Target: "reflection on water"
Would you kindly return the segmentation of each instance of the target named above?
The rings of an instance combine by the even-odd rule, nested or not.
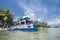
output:
[[[39,31],[35,32],[28,32],[16,31],[0,31],[0,40],[60,40],[60,28],[48,28],[44,29],[40,29]]]

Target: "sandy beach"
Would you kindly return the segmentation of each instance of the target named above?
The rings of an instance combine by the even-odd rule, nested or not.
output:
[[[6,30],[6,28],[0,28],[0,30]]]

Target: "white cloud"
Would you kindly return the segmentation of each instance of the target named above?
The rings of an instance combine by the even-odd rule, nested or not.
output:
[[[22,6],[22,10],[23,9],[25,13],[24,12],[25,15],[23,16],[28,16],[34,20],[38,18],[42,18],[40,19],[41,21],[43,16],[44,17],[44,19],[47,13],[48,12],[46,7],[42,7],[38,1],[36,0],[31,3],[27,4],[26,3],[26,2],[20,0],[18,3],[21,8]],[[33,0],[31,0],[31,1],[32,1]]]
[[[24,17],[35,18],[35,14],[31,13],[32,14],[28,14],[22,17],[24,18]]]
[[[39,18],[36,20],[41,21],[41,19]]]
[[[52,26],[60,24],[60,16],[58,16],[54,14],[55,15],[50,16],[47,21],[48,26],[49,25],[54,25]]]
[[[54,20],[48,22],[47,21],[48,25],[53,25],[60,24],[60,19],[56,18],[57,19],[52,19]]]
[[[46,2],[50,2],[50,3],[53,2],[53,4],[52,5],[46,5],[47,3],[44,4],[44,3],[42,3],[42,1],[40,3],[39,0],[30,0],[27,2],[27,0],[18,0],[18,4],[24,10],[24,16],[23,17],[26,17],[27,16],[35,20],[36,19],[40,20],[40,21],[46,21],[44,19],[46,19],[47,20],[46,17],[48,18],[47,15],[49,15],[52,18],[52,20],[48,19],[49,21],[48,24],[54,24],[55,23],[55,20],[58,23],[55,17],[56,17],[56,15],[53,15],[53,16],[52,15],[49,15],[50,13],[55,13],[56,9],[57,9],[57,6],[56,5],[58,3],[58,0],[52,0],[52,1],[47,0]],[[53,19],[55,19],[53,20]],[[44,2],[44,1],[43,1]],[[49,4],[49,3],[48,3]],[[60,9],[59,9],[60,10]]]

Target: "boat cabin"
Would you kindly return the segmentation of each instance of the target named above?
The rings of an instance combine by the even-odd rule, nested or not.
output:
[[[21,26],[20,27],[28,28],[32,27],[33,29],[33,25],[31,20],[23,20],[19,22],[16,24]]]

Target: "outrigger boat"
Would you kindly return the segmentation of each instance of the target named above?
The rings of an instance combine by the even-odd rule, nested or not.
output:
[[[31,32],[34,31],[38,31],[38,24],[32,24],[34,25],[30,24],[32,25],[25,25],[19,26],[19,25],[15,27],[10,28],[6,29],[10,31],[18,30],[23,31],[27,31]]]
[[[38,31],[38,29],[39,25],[37,24],[31,24],[31,21],[27,20],[29,21],[26,21],[24,20],[18,23],[20,24],[14,27],[8,28],[6,29],[10,31],[18,30],[23,31],[27,31],[31,32],[34,31]]]

